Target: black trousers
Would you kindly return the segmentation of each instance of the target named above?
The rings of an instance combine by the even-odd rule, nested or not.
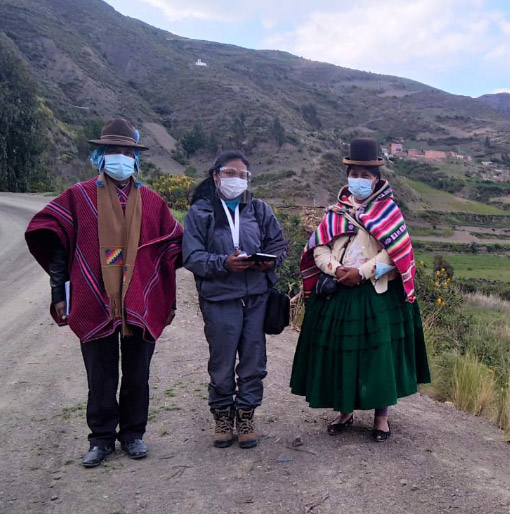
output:
[[[116,439],[123,442],[142,438],[147,424],[149,400],[149,370],[155,344],[144,341],[141,330],[133,326],[134,336],[127,338],[120,337],[119,330],[107,337],[80,344],[86,368],[89,388],[87,408],[87,422],[91,432],[88,437],[91,445],[113,445]],[[122,375],[118,402],[117,393],[119,378],[119,339],[120,345]]]

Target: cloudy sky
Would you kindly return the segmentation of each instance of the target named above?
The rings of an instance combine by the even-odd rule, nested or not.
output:
[[[510,92],[510,0],[500,0],[257,0],[106,0],[119,12],[185,37],[228,43],[255,49],[280,49],[307,58],[356,69],[410,78],[453,93],[476,97],[486,93]]]

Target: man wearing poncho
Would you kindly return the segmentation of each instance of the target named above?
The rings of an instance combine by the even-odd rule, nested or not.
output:
[[[114,449],[117,438],[130,458],[144,458],[149,450],[142,438],[147,424],[149,397],[149,368],[155,342],[165,327],[173,319],[175,304],[175,270],[181,263],[182,228],[175,220],[163,199],[138,182],[139,152],[148,148],[138,143],[138,132],[124,119],[113,119],[105,124],[100,139],[89,141],[96,146],[91,159],[99,171],[99,177],[72,186],[52,201],[31,220],[26,233],[26,240],[31,252],[50,277],[52,296],[50,313],[58,325],[68,325],[79,338],[87,373],[89,389],[87,409],[90,449],[82,459],[85,467],[97,467]],[[122,379],[118,401],[117,390],[119,375],[119,341],[121,352]]]

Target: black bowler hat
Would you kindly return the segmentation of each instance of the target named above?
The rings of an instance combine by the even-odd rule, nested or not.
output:
[[[350,156],[343,158],[343,163],[349,165],[372,166],[380,166],[384,165],[384,159],[378,156],[378,145],[377,141],[371,138],[354,138],[350,144]]]

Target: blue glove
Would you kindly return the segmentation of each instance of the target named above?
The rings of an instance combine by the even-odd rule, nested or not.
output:
[[[382,263],[377,263],[376,266],[375,277],[376,281],[378,279],[387,273],[395,269],[395,266]]]

